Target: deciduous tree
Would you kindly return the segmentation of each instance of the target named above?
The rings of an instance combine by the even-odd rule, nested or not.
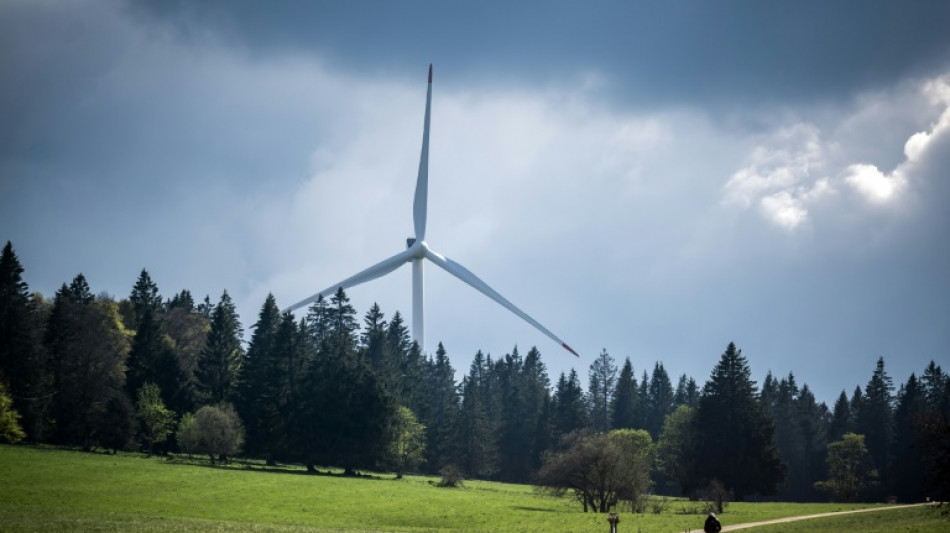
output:
[[[176,415],[166,407],[162,399],[160,389],[154,383],[145,383],[139,390],[137,396],[136,413],[140,423],[141,435],[145,442],[146,448],[150,453],[156,453],[157,445],[163,443],[174,430]]]
[[[855,501],[864,490],[876,483],[877,471],[873,468],[871,459],[864,441],[864,436],[852,433],[846,433],[841,440],[829,444],[827,453],[828,479],[814,483],[817,489],[828,492],[835,501],[848,502]]]

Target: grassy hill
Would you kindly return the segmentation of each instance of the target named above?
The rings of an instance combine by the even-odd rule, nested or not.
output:
[[[135,454],[104,455],[57,449],[2,445],[0,449],[0,531],[275,531],[279,532],[380,531],[430,532],[439,531],[496,531],[557,532],[607,531],[606,516],[583,512],[568,499],[540,496],[529,486],[468,480],[461,488],[439,488],[434,478],[410,476],[398,481],[387,475],[351,479],[336,475],[308,475],[295,466],[272,469],[253,463],[216,467],[194,461],[150,458]],[[621,513],[620,531],[659,533],[701,529],[703,515],[681,513],[692,504],[673,500],[662,514]],[[723,517],[724,525],[861,507],[835,504],[764,504],[732,503]],[[915,531],[946,531],[947,519],[942,520],[943,529],[920,529]],[[891,511],[872,515],[891,515]]]

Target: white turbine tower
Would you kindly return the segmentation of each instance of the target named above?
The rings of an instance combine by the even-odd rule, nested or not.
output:
[[[425,241],[427,201],[429,134],[432,82],[432,65],[429,65],[428,84],[421,155],[413,208],[415,238],[407,239],[407,249],[292,305],[283,311],[292,311],[316,301],[319,297],[331,295],[341,288],[345,289],[383,276],[395,270],[407,262],[411,262],[413,271],[413,305],[412,328],[413,340],[417,342],[421,352],[425,354],[425,331],[423,305],[424,295],[424,260],[427,259],[508,309],[536,328],[576,356],[576,352],[559,338],[534,319],[522,311],[463,266],[431,250]]]

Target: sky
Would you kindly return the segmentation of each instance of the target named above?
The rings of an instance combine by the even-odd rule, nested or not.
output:
[[[841,391],[866,385],[880,356],[897,385],[932,361],[950,367],[950,238],[950,3],[925,1],[421,2],[167,2],[0,0],[0,241],[12,241],[30,288],[49,296],[82,271],[94,291],[125,298],[145,267],[166,299],[183,289],[216,302],[227,289],[246,326],[253,323],[268,292],[283,308],[402,250],[413,232],[412,204],[420,152],[428,65],[434,64],[430,150],[427,242],[432,249],[464,265],[581,353],[579,360],[514,315],[429,263],[426,270],[427,349],[443,342],[460,378],[478,349],[497,357],[538,346],[552,379],[574,367],[586,385],[589,364],[604,349],[620,364],[629,357],[638,376],[660,361],[674,378],[685,373],[703,384],[731,340],[744,352],[755,380],[791,373],[830,406]],[[411,268],[347,291],[361,317],[375,301],[386,315],[411,315]]]

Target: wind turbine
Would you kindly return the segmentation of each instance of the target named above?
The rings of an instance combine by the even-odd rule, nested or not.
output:
[[[422,148],[413,206],[413,213],[415,237],[407,239],[407,249],[288,307],[284,312],[296,310],[313,302],[322,296],[328,296],[340,289],[346,289],[386,275],[408,262],[412,262],[413,300],[412,330],[413,340],[417,342],[421,352],[425,354],[425,331],[423,305],[424,295],[424,260],[428,260],[487,296],[517,315],[576,356],[580,357],[571,347],[534,319],[522,311],[470,271],[460,264],[430,249],[425,240],[427,208],[429,133],[432,86],[432,64],[429,68]]]

